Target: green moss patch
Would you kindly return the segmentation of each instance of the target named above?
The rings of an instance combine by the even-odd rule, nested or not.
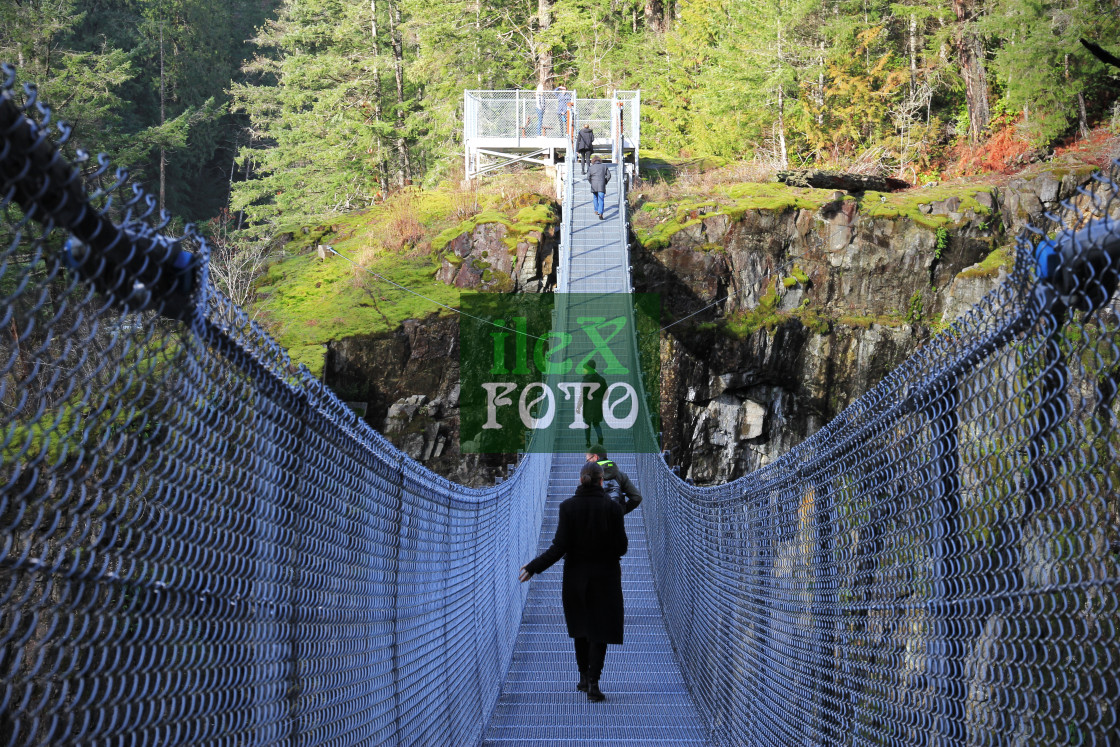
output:
[[[520,208],[515,216],[493,209],[487,209],[440,232],[431,242],[432,253],[438,255],[444,252],[450,242],[463,235],[472,233],[479,225],[499,223],[507,228],[507,233],[503,240],[512,253],[520,242],[538,243],[541,235],[549,226],[559,221],[559,217],[552,203],[542,203]]]
[[[957,277],[965,279],[988,278],[994,278],[998,276],[1000,268],[1010,268],[1014,260],[1012,253],[1005,247],[995,249],[981,262],[967,268],[958,273]]]
[[[778,213],[796,209],[817,210],[833,199],[833,192],[829,190],[795,188],[779,183],[766,183],[749,182],[718,187],[709,194],[684,197],[675,200],[646,202],[635,213],[633,227],[638,240],[647,250],[654,251],[668,246],[676,233],[701,223],[704,219],[723,215],[734,221],[740,221],[750,211],[770,211]]]
[[[675,234],[686,228],[702,223],[701,218],[681,223],[674,221],[658,224],[651,230],[635,230],[636,234],[640,243],[647,249],[653,251],[669,246],[672,238]]]
[[[781,212],[792,209],[801,209],[818,210],[833,199],[833,190],[791,187],[780,183],[749,182],[728,186],[722,194],[736,202],[725,212],[732,217],[740,217],[749,210],[767,210]]]
[[[342,259],[334,256],[322,262],[313,254],[305,254],[273,265],[262,280],[270,291],[256,306],[262,322],[297,363],[304,363],[316,376],[322,372],[326,342],[345,337],[392,329],[406,319],[420,317],[440,311],[440,307],[425,299],[399,289]],[[434,280],[436,268],[426,257],[383,255],[367,263],[367,268],[439,302],[453,307],[458,304],[460,290]]]
[[[458,307],[460,291],[434,279],[443,259],[456,266],[464,260],[445,251],[451,241],[483,224],[497,223],[507,227],[506,244],[512,253],[519,242],[537,243],[544,232],[559,219],[551,199],[537,193],[503,191],[501,180],[496,180],[475,193],[461,192],[446,184],[435,190],[410,190],[394,195],[384,203],[367,210],[331,217],[327,223],[286,227],[282,259],[271,266],[257,282],[258,299],[252,311],[295,361],[305,365],[316,375],[322,375],[327,342],[345,337],[391,330],[405,320],[443,312],[439,304]],[[332,255],[320,261],[314,247],[326,243],[362,266]],[[499,290],[513,288],[509,276],[486,269],[489,279],[499,281]],[[396,287],[373,274],[380,275],[433,300],[426,299]],[[464,204],[469,204],[475,212],[463,220]]]
[[[991,192],[987,187],[971,185],[945,185],[929,188],[914,189],[895,193],[866,192],[860,203],[860,213],[869,218],[906,218],[931,230],[955,224],[948,214],[938,215],[923,213],[920,209],[922,205],[940,202],[957,196],[961,204],[955,212],[964,213],[971,211],[978,216],[991,214],[993,211],[976,200],[976,194]]]
[[[753,309],[739,312],[728,317],[723,323],[722,331],[730,336],[741,339],[761,330],[772,330],[787,322],[796,321],[820,334],[826,334],[830,328],[829,321],[806,303],[794,311],[782,311],[778,309],[780,298],[776,287],[771,285],[759,300],[758,305]]]
[[[443,230],[431,242],[432,251],[437,254],[445,250],[447,245],[459,236],[473,232],[477,226],[490,223],[497,223],[509,227],[514,224],[509,216],[494,210],[484,210],[471,218],[460,222],[456,225]]]

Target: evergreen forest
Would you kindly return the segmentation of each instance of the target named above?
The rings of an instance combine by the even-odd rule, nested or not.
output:
[[[1120,0],[818,0],[0,0],[0,59],[19,65],[21,80],[38,82],[43,97],[77,128],[77,141],[107,152],[159,195],[161,205],[181,220],[205,223],[211,232],[264,239],[294,222],[362,208],[407,185],[429,186],[460,178],[462,90],[568,86],[584,97],[607,97],[614,88],[642,90],[643,142],[653,156],[757,161],[773,167],[806,166],[876,171],[917,183],[935,179],[952,168],[980,170],[1039,157],[1055,146],[1120,126],[1120,70],[1103,60],[1120,53]]]

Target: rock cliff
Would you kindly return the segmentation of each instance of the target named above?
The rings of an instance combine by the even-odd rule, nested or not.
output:
[[[345,337],[328,342],[323,380],[362,414],[365,419],[410,456],[448,478],[470,486],[491,485],[496,477],[505,475],[516,456],[463,454],[459,450],[459,330],[457,316],[433,314],[421,318],[409,319],[390,332]],[[538,212],[535,221],[515,223],[498,214],[478,217],[444,233],[433,243],[441,264],[436,276],[440,281],[465,289],[485,291],[539,292],[555,284],[555,257],[558,245],[558,216],[550,202],[528,207]]]
[[[769,463],[821,427],[946,325],[966,311],[1003,278],[1014,256],[1010,246],[1023,225],[1074,194],[1092,168],[1046,169],[999,186],[938,186],[895,194],[867,192],[860,195],[753,185],[684,204],[647,202],[636,192],[634,263],[636,288],[663,295],[663,325],[673,325],[662,336],[662,444],[672,452],[682,474],[700,484],[723,483]]]
[[[1025,223],[1073,195],[1092,171],[1091,167],[1046,168],[999,185],[941,185],[892,194],[869,192],[857,195],[772,184],[739,184],[716,194],[657,202],[636,189],[632,194],[634,236],[632,246],[636,290],[662,294],[662,303],[661,378],[663,445],[673,453],[682,475],[702,484],[726,482],[768,463],[821,427],[997,284],[1011,265],[1013,239]],[[458,448],[458,325],[452,316],[409,320],[392,332],[350,337],[329,343],[324,378],[340,395],[366,409],[366,419],[414,457],[449,478],[472,485],[489,484],[514,458],[461,455]],[[527,237],[513,224],[473,220],[433,243],[441,250],[440,280],[466,288],[535,292],[549,289],[557,237],[552,229]]]

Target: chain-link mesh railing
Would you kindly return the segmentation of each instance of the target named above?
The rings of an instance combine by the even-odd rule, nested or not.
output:
[[[563,138],[567,131],[568,105],[576,101],[576,93],[572,91],[546,91],[539,94],[531,90],[499,90],[495,91],[466,91],[464,102],[464,134],[466,140],[485,138],[490,139]]]
[[[640,148],[640,91],[615,91],[615,101],[622,103],[622,123],[623,134],[627,141],[627,148]]]
[[[648,533],[661,602],[691,686],[721,745],[1120,745],[1120,438],[1117,390],[1120,383],[1120,321],[1115,294],[1120,263],[1119,162],[1040,231],[1023,235],[1010,279],[814,436],[771,465],[723,487],[698,488],[679,480],[657,456],[639,455]]]
[[[206,244],[192,232],[170,240],[147,222],[154,202],[100,165],[62,160],[47,137],[48,111],[29,99],[17,107],[8,79],[0,103],[0,449],[0,745],[469,743],[477,740],[506,668],[524,597],[514,571],[536,545],[548,457],[528,456],[511,480],[487,492],[457,487],[423,470],[369,429],[206,282]],[[1114,181],[1104,180],[1069,205],[1063,219],[1022,243],[1011,280],[814,437],[771,466],[726,486],[701,490],[677,480],[656,457],[639,455],[645,514],[663,607],[689,680],[718,740],[728,745],[1116,744],[1120,667],[1120,512],[1117,419],[1120,359],[1116,300],[1120,208]]]
[[[623,129],[630,148],[639,142],[639,93],[635,91],[619,91],[616,99],[597,99],[579,98],[575,91],[544,91],[499,90],[495,91],[466,91],[464,98],[464,140],[487,139],[520,140],[539,137],[562,138],[566,132],[565,113],[570,102],[578,126],[590,124],[598,138],[609,139],[616,126],[611,117],[618,102],[623,104]]]
[[[579,99],[576,104],[576,111],[577,129],[582,128],[585,124],[590,126],[595,133],[597,140],[609,141],[613,132],[611,119],[612,103],[611,99]]]
[[[191,231],[171,240],[147,223],[155,201],[80,153],[70,164],[48,137],[50,115],[30,87],[19,97],[8,69],[0,103],[0,558],[0,745],[234,745],[471,744],[479,739],[507,668],[524,601],[515,570],[536,548],[550,461],[547,455],[527,456],[511,479],[490,490],[469,490],[433,475],[392,447],[282,351],[234,305],[206,285],[206,243]]]

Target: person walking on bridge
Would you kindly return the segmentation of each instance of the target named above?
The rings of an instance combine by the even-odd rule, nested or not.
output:
[[[580,677],[576,689],[587,693],[588,701],[600,702],[606,699],[599,686],[608,644],[623,644],[624,614],[620,559],[628,550],[628,540],[624,528],[622,507],[607,497],[602,485],[603,469],[597,463],[589,462],[580,470],[580,483],[574,495],[560,504],[558,524],[551,547],[520,569],[519,580],[524,583],[564,557],[562,600],[568,634],[573,640]]]
[[[642,500],[642,496],[635,485],[625,472],[620,469],[613,461],[608,458],[606,450],[600,443],[587,449],[586,458],[587,463],[597,463],[604,471],[604,489],[610,498],[622,506],[624,514],[628,514],[639,506]]]
[[[609,169],[597,155],[592,158],[592,162],[587,172],[587,177],[592,193],[594,210],[600,220],[604,219],[606,186],[612,177]]]
[[[597,443],[604,443],[602,423],[603,419],[603,402],[607,386],[605,378],[597,372],[595,360],[589,360],[584,365],[582,383],[589,386],[585,389],[581,387],[581,393],[585,393],[583,399],[582,416],[586,426],[585,435],[585,446],[591,447],[591,429],[595,428],[597,435]]]
[[[585,124],[578,133],[576,145],[576,150],[579,155],[581,166],[581,173],[586,174],[593,148],[595,136],[593,131],[589,124]]]
[[[537,136],[543,138],[544,134],[545,94],[544,83],[538,81],[535,94],[535,103],[537,115]]]
[[[567,128],[569,103],[571,103],[571,94],[562,84],[556,87],[556,98],[557,106],[556,110],[557,118],[560,129],[560,137],[569,137]]]

